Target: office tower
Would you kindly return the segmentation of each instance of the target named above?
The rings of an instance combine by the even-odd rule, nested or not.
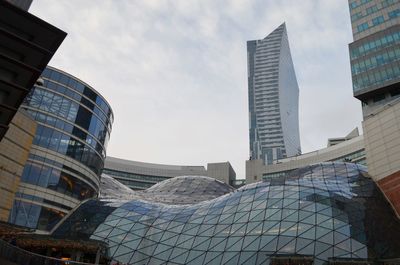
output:
[[[381,106],[391,101],[400,96],[400,2],[396,0],[349,0],[352,28],[354,41],[349,45],[354,97],[362,101],[363,115],[365,117]]]
[[[66,36],[66,33],[18,7],[6,1],[0,1],[0,142],[6,132],[9,124],[21,103],[32,87]],[[21,1],[10,1],[15,3]]]
[[[298,111],[299,90],[290,51],[287,33],[285,23],[283,23],[269,35],[261,40],[253,40],[247,42],[248,67],[248,88],[250,128],[249,132],[250,142],[250,159],[263,159],[265,164],[271,164],[278,159],[298,155],[301,153],[299,134]]]
[[[58,221],[83,200],[97,196],[99,188],[100,176],[106,154],[106,147],[110,135],[113,116],[110,106],[100,94],[84,82],[62,71],[52,67],[47,67],[38,82],[22,103],[21,108],[29,113],[38,123],[36,132],[27,162],[23,170],[19,191],[16,195],[13,208],[10,215],[10,222],[19,225],[42,230],[50,230]]]
[[[349,46],[354,96],[362,102],[363,116],[364,116],[363,127],[367,164],[370,175],[375,180],[400,216],[400,170],[400,0],[349,0],[349,4],[354,41]]]

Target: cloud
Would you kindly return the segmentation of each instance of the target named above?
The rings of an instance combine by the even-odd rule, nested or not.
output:
[[[361,121],[360,105],[352,97],[347,45],[351,40],[351,30],[346,0],[304,1],[291,0],[273,1],[257,0],[253,1],[241,0],[224,1],[220,0],[189,1],[185,0],[107,1],[63,1],[39,0],[33,2],[30,12],[68,32],[68,36],[50,64],[62,69],[80,78],[98,90],[110,103],[116,115],[107,155],[148,162],[196,165],[204,165],[208,162],[231,161],[239,178],[244,178],[245,161],[248,157],[248,126],[246,40],[263,38],[285,20],[287,23],[290,44],[300,89],[300,126],[303,151],[310,151],[324,146],[328,137],[343,136]]]

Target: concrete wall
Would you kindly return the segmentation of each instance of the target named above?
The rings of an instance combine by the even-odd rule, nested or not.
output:
[[[207,176],[214,178],[223,182],[231,186],[231,182],[235,180],[236,178],[236,174],[231,165],[229,162],[223,162],[219,163],[208,163],[207,166]]]
[[[22,111],[18,111],[11,121],[9,129],[0,143],[0,221],[8,221],[9,214],[12,207],[15,194],[19,188],[20,180],[24,166],[28,157],[36,129],[36,122],[28,116]]]
[[[400,99],[399,99],[381,108],[365,118],[363,124],[365,140],[366,155],[368,167],[368,171],[372,178],[376,181],[391,203],[399,216],[400,214]]]

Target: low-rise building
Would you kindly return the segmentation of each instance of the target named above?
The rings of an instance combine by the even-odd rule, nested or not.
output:
[[[327,147],[319,150],[307,153],[301,155],[278,160],[276,164],[269,165],[265,165],[262,159],[246,161],[246,184],[257,182],[263,179],[283,176],[292,170],[312,164],[330,161],[339,161],[348,162],[366,165],[364,141],[364,136],[357,136],[350,139]]]
[[[161,181],[178,176],[208,176],[217,179],[230,185],[234,182],[236,176],[235,172],[229,162],[213,163],[207,163],[207,169],[203,166],[194,166],[174,165],[158,164],[127,160],[113,157],[106,157],[103,173],[106,174],[116,179],[134,190],[141,190],[146,189]]]

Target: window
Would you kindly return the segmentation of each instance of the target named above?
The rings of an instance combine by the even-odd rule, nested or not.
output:
[[[392,19],[400,16],[400,9],[395,9],[397,10],[394,10],[388,13],[389,18]]]
[[[363,17],[361,12],[359,12],[355,13],[355,14],[351,16],[351,21],[353,22],[358,20],[359,19]]]
[[[374,18],[372,21],[373,25],[375,26],[380,24],[384,22],[384,20],[383,16],[381,16]]]
[[[356,2],[354,1],[355,2],[351,2],[349,5],[350,9],[353,9],[357,7],[358,6]]]
[[[367,22],[363,23],[357,26],[357,28],[358,32],[360,32],[364,31],[369,28],[369,26]]]
[[[388,6],[394,3],[394,0],[383,0],[382,2],[382,6],[383,8]]]
[[[372,6],[366,9],[366,11],[367,15],[371,14],[377,11],[378,9],[376,5],[375,5],[373,6]]]

